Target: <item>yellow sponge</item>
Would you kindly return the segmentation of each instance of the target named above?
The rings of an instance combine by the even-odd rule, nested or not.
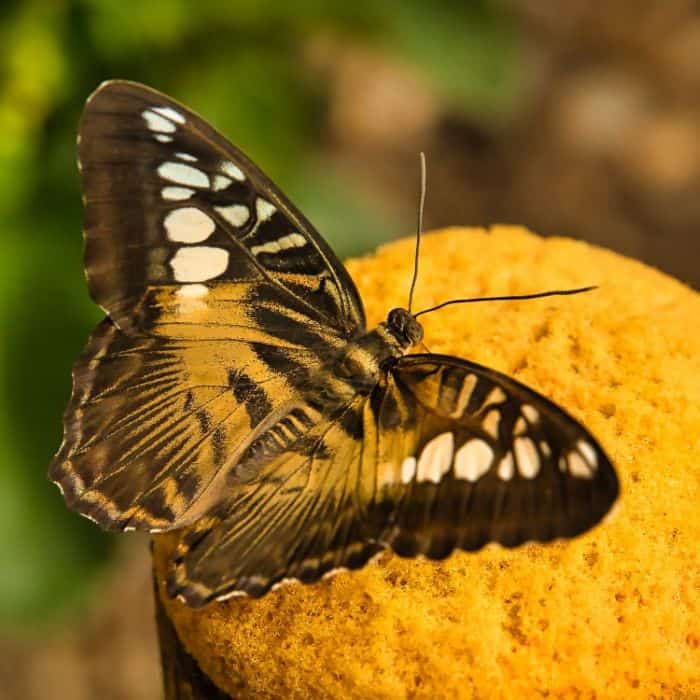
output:
[[[490,231],[452,228],[424,236],[415,304],[417,310],[453,297],[524,293],[595,284],[601,288],[580,296],[530,301],[454,306],[423,317],[426,344],[431,351],[464,357],[512,375],[557,402],[585,424],[602,443],[619,471],[622,491],[619,508],[610,520],[576,540],[507,550],[492,545],[476,554],[457,553],[443,562],[403,560],[388,553],[358,572],[344,572],[317,585],[287,585],[258,600],[236,598],[195,611],[160,594],[183,644],[214,682],[236,698],[599,698],[700,697],[700,296],[676,281],[637,262],[587,244],[559,238],[544,239],[518,228],[497,226]],[[381,247],[373,256],[347,263],[364,299],[370,326],[383,319],[392,306],[406,306],[414,241],[407,239]],[[157,578],[162,584],[171,538],[157,537],[155,550]]]

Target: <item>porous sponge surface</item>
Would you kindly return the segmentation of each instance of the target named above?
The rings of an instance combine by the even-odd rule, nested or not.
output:
[[[512,551],[491,545],[477,554],[456,553],[443,562],[404,560],[388,553],[358,572],[343,572],[316,585],[286,585],[258,600],[235,598],[194,611],[160,593],[183,643],[209,676],[235,698],[699,698],[700,686],[700,296],[677,281],[638,262],[581,242],[558,238],[545,239],[516,227],[495,227],[489,230],[453,228],[423,236],[415,310],[450,298],[523,293],[598,283],[600,289],[583,295],[523,302],[473,304],[451,307],[422,317],[428,349],[467,358],[512,375],[562,405],[597,436],[619,471],[622,493],[618,508],[606,522],[576,540],[545,545],[528,544]],[[383,319],[392,306],[405,306],[411,273],[414,239],[404,239],[347,264],[364,300],[370,327]],[[159,536],[154,550],[159,581],[173,540]]]

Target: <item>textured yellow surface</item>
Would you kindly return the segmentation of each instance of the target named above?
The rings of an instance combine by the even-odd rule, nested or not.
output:
[[[599,438],[619,470],[623,497],[611,520],[574,541],[506,550],[492,545],[477,554],[458,553],[441,563],[387,556],[358,572],[344,573],[313,586],[289,585],[258,600],[234,599],[196,611],[163,597],[182,641],[207,674],[236,698],[544,698],[700,698],[700,295],[649,267],[604,250],[566,239],[543,239],[518,228],[498,227],[491,230],[450,229],[424,236],[415,308],[419,309],[451,297],[528,292],[599,283],[600,289],[582,296],[452,307],[424,317],[427,346],[433,351],[466,357],[512,375],[564,406]],[[407,239],[382,247],[375,255],[347,264],[365,301],[370,326],[383,318],[392,306],[406,304],[414,241]],[[161,577],[169,539],[156,541],[156,560]]]

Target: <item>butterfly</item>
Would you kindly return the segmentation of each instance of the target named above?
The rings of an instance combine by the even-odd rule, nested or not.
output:
[[[367,330],[361,299],[347,271],[312,225],[253,163],[200,117],[161,93],[133,82],[113,81],[102,84],[86,103],[79,131],[79,160],[84,192],[85,267],[90,294],[106,313],[74,367],[72,396],[64,416],[64,440],[50,466],[50,478],[60,487],[68,506],[110,531],[177,532],[177,544],[169,564],[167,591],[195,607],[236,594],[262,595],[287,578],[311,583],[340,568],[357,569],[388,547],[403,557],[444,558],[456,549],[474,551],[493,541],[509,548],[527,542],[573,537],[591,528],[607,513],[620,491],[615,471],[595,438],[557,405],[512,378],[469,361],[423,351],[421,325],[413,313],[397,307],[375,329]]]

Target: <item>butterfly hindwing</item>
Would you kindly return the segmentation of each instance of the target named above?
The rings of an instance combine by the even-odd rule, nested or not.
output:
[[[349,437],[348,428],[362,432],[364,401],[356,399],[332,417],[318,420],[299,441],[266,465],[248,481],[235,484],[229,500],[183,535],[170,571],[168,585],[171,595],[179,595],[191,605],[199,606],[213,599],[243,593],[259,597],[284,578],[311,582],[340,567],[359,568],[384,547],[373,538],[373,528],[363,507],[362,494],[371,494],[373,487],[372,465],[362,464],[362,441]]]
[[[318,361],[312,350],[286,347],[283,351],[273,345],[252,347],[247,342],[210,340],[184,341],[157,336],[133,336],[123,333],[107,318],[95,331],[74,370],[74,391],[65,415],[64,441],[50,467],[50,477],[62,486],[68,505],[109,529],[165,530],[184,524],[203,514],[218,497],[218,485],[262,421],[296,396],[296,386],[304,382],[308,368]],[[287,363],[282,373],[278,366]]]

